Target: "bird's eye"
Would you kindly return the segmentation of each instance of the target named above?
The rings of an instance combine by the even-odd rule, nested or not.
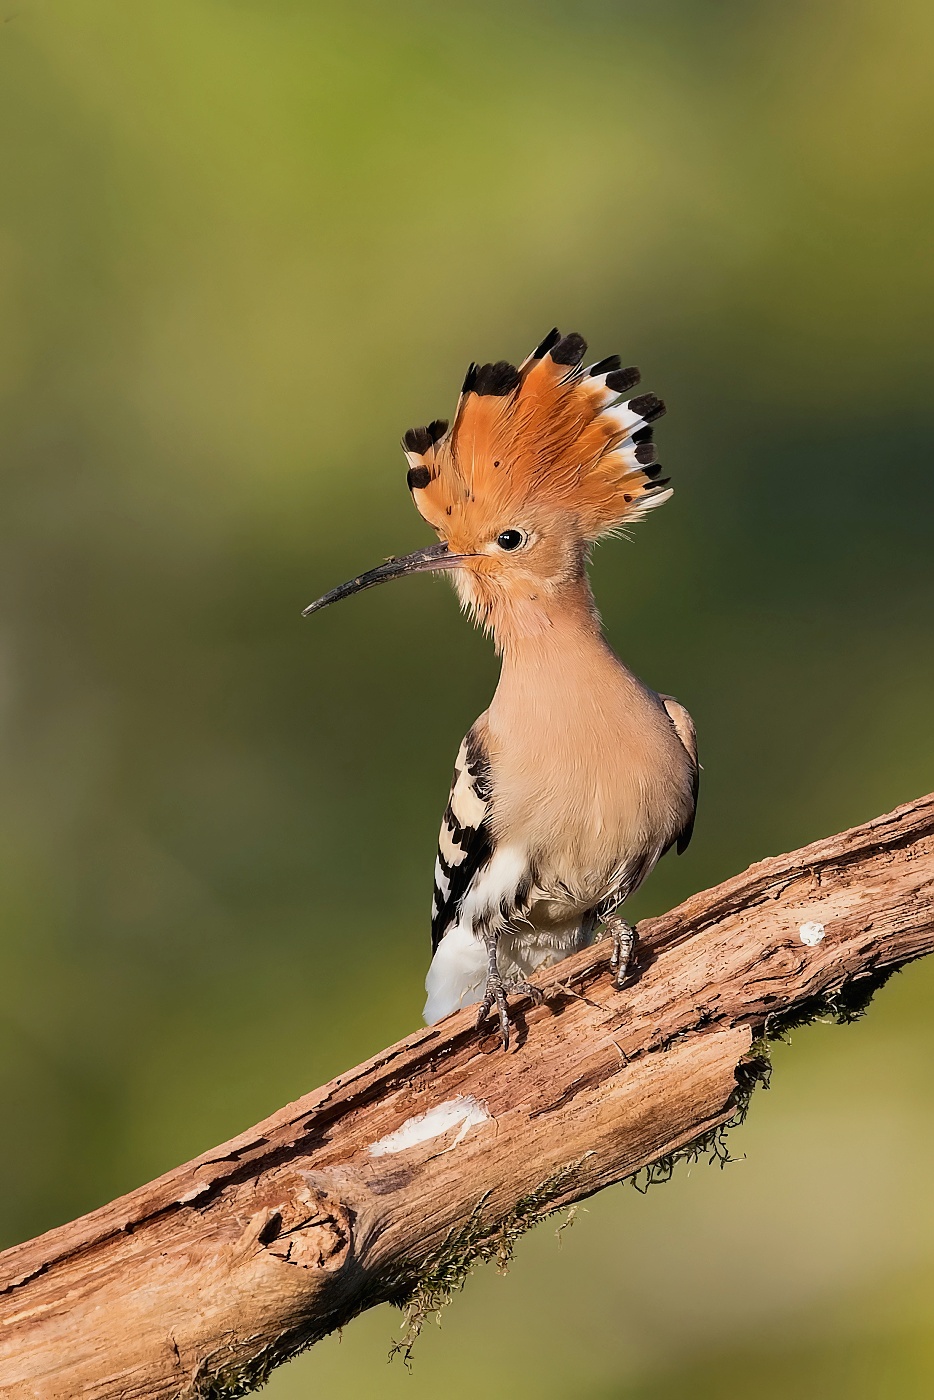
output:
[[[517,529],[507,529],[499,534],[496,541],[497,545],[503,550],[509,552],[514,551],[526,542],[527,537],[523,532]]]

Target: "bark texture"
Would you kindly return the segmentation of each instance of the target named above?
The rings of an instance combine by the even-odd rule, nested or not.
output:
[[[496,1034],[477,1035],[472,1009],[415,1034],[224,1144],[99,1210],[0,1255],[0,1386],[4,1395],[45,1400],[243,1395],[281,1361],[381,1300],[408,1301],[414,1317],[462,1279],[471,1262],[507,1251],[513,1237],[542,1216],[702,1142],[709,1145],[737,1114],[764,1067],[760,1042],[789,1025],[828,1011],[849,1020],[890,972],[934,948],[934,799],[933,794],[855,829],[767,861],[641,925],[637,977],[622,992],[611,987],[607,944],[598,944],[539,977],[550,1004],[524,1010],[513,1049],[503,1055]]]

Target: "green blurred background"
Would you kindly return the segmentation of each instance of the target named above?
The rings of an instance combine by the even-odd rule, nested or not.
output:
[[[457,744],[495,685],[496,661],[438,580],[409,580],[302,623],[300,608],[334,582],[429,538],[409,502],[398,438],[408,425],[449,413],[468,360],[521,357],[553,323],[585,333],[595,358],[618,350],[670,404],[659,438],[678,492],[670,507],[595,558],[595,585],[611,640],[642,676],[688,703],[699,728],[705,775],[697,834],[688,856],[664,862],[636,903],[654,913],[760,857],[854,824],[934,787],[931,254],[934,10],[922,0],[486,2],[462,5],[261,0],[8,2],[0,16],[0,363],[2,488],[0,578],[0,1214],[4,1244],[46,1229],[194,1156],[419,1024],[434,844]],[[275,1375],[269,1395],[584,1397],[928,1397],[934,1388],[933,965],[897,977],[858,1027],[799,1032],[731,1147],[746,1159],[722,1172],[699,1166],[643,1197],[621,1187],[591,1202],[558,1244],[549,1224],[524,1241],[508,1278],[481,1272],[418,1346],[413,1375],[386,1360],[399,1315],[381,1308]]]

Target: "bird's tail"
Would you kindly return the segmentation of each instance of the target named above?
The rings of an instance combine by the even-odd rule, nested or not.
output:
[[[484,943],[463,925],[453,925],[439,942],[426,978],[427,999],[423,1012],[424,1021],[430,1025],[463,1006],[477,1002],[482,998],[487,970],[487,953]]]

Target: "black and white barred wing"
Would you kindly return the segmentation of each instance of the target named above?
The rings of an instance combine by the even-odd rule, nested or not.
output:
[[[448,804],[442,820],[435,871],[431,932],[433,953],[452,925],[456,923],[462,903],[476,876],[490,861],[494,849],[490,825],[491,785],[490,767],[482,739],[482,728],[479,721],[467,734],[458,752]]]

